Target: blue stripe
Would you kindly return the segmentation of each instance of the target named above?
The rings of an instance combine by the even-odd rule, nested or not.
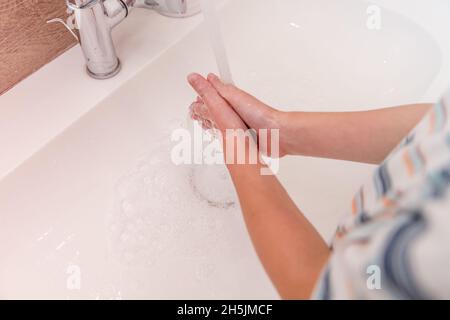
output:
[[[440,103],[435,104],[434,108],[435,118],[435,125],[436,123],[435,130],[437,131],[441,130],[445,125],[446,119],[446,112],[444,107],[442,103],[438,102]]]
[[[384,253],[383,260],[384,276],[383,288],[389,290],[395,294],[396,298],[403,299],[426,299],[427,295],[418,288],[412,275],[411,266],[409,259],[409,251],[414,242],[414,239],[425,230],[425,222],[420,212],[399,212],[402,218],[407,217],[406,220],[402,221],[398,227],[391,236],[387,243]]]
[[[367,212],[363,211],[362,211],[358,214],[357,219],[357,221],[355,221],[359,224],[363,224],[368,222],[371,221],[371,217],[369,216]]]
[[[317,294],[317,298],[321,300],[330,300],[331,298],[331,291],[330,266],[327,266],[327,267],[319,281],[319,289]]]
[[[422,157],[419,150],[416,148],[408,150],[411,159],[415,170],[415,172],[419,172],[423,169],[423,165],[424,165]]]
[[[408,136],[407,137],[405,140],[404,145],[408,145],[412,143],[415,139],[416,134],[415,132],[413,133]]]
[[[450,134],[449,132],[446,136],[446,139],[445,140],[448,147],[450,148]]]
[[[447,166],[435,172],[429,174],[427,178],[424,189],[423,196],[426,199],[432,198],[436,199],[437,198],[441,198],[445,196],[450,185],[450,163],[448,163]]]
[[[381,164],[377,169],[374,176],[374,182],[376,189],[378,198],[380,198],[385,195],[390,191],[392,184],[389,172],[388,173],[387,165],[385,164]]]
[[[355,197],[355,202],[357,209],[357,213],[362,211],[363,209],[363,202],[362,198],[363,196],[363,192],[362,187],[358,192],[356,196]]]

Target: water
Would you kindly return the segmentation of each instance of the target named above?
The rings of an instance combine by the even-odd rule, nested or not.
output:
[[[225,166],[203,166],[193,168],[192,173],[192,185],[197,195],[207,201],[212,206],[226,208],[234,206],[236,201],[229,176]],[[216,8],[217,3],[213,0],[200,0],[205,22],[204,26],[208,33],[212,49],[215,56],[220,76],[223,82],[232,84],[233,81],[222,33],[221,31],[219,19]],[[213,129],[215,126],[213,119],[203,119],[211,122]],[[187,122],[192,122],[189,118]]]
[[[197,195],[201,199],[205,200],[211,206],[224,209],[234,207],[237,203],[233,186],[227,168],[223,165],[203,165],[205,166],[194,167],[192,173],[192,184]]]
[[[240,229],[241,219],[235,192],[224,166],[205,167],[208,172],[212,170],[214,179],[219,172],[219,180],[213,181],[210,174],[195,176],[194,165],[185,165],[175,166],[170,159],[171,144],[170,137],[165,137],[155,149],[141,157],[137,164],[117,182],[115,194],[116,203],[109,220],[109,236],[112,256],[125,265],[134,266],[157,267],[172,262],[189,264],[195,268],[193,275],[199,282],[214,274],[216,254],[235,256],[241,251],[238,244],[233,241],[236,230]],[[194,183],[202,187],[209,186],[207,195],[199,195]],[[228,204],[228,206],[215,205],[204,196],[215,198]],[[219,187],[212,189],[217,183]]]
[[[205,27],[209,35],[211,45],[215,56],[219,71],[221,79],[226,83],[233,83],[233,81],[226,50],[220,26],[216,8],[216,2],[213,0],[201,0],[201,4],[202,10],[204,17],[205,23]]]
[[[218,261],[235,261],[245,256],[245,246],[241,245],[247,239],[239,239],[235,232],[242,229],[242,222],[237,197],[228,172],[224,165],[202,166],[187,165],[175,166],[170,159],[171,147],[170,136],[166,136],[155,149],[142,157],[136,167],[122,177],[116,187],[116,205],[109,219],[110,253],[120,262],[131,267],[142,266],[156,270],[166,269],[164,265],[182,265],[187,270],[193,269],[192,278],[199,282],[208,283],[208,279],[215,275]],[[202,9],[221,78],[226,83],[233,82],[226,51],[216,12],[215,3],[211,0],[202,0]]]

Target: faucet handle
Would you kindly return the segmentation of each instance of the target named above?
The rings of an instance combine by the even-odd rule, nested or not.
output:
[[[46,22],[47,24],[54,23],[61,23],[72,35],[77,41],[78,42],[79,42],[79,38],[78,37],[73,30],[63,19],[59,18],[54,18],[47,21]]]
[[[87,9],[92,7],[96,5],[100,0],[65,0],[67,7],[72,10],[81,9]]]
[[[196,14],[200,12],[200,8],[198,4],[198,0],[137,0],[143,2],[145,6],[152,8],[159,13],[171,17],[185,17],[190,16]]]
[[[187,0],[166,0],[164,1],[159,1],[161,10],[181,15],[186,14],[187,10]]]
[[[67,6],[67,8],[66,13],[69,15],[65,21],[61,18],[55,18],[45,21],[48,23],[61,23],[70,33],[77,41],[78,42],[80,42],[80,40],[74,31],[74,30],[78,29],[77,25],[77,21],[75,18],[75,11],[70,7],[69,6],[70,1],[66,0]]]

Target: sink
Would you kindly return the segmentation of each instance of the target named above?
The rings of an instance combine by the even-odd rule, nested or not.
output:
[[[195,98],[184,77],[192,71],[207,73],[216,69],[205,30],[199,25],[84,114],[0,181],[0,298],[119,299],[267,299],[278,298],[253,249],[238,207],[222,208],[211,206],[193,193],[189,183],[190,170],[188,166],[175,167],[169,160],[171,131],[185,125],[188,104]],[[445,62],[440,47],[430,34],[408,17],[381,7],[382,25],[381,30],[371,30],[366,27],[368,2],[360,0],[286,0],[282,1],[230,0],[221,9],[222,23],[234,79],[237,84],[269,104],[285,110],[340,111],[357,110],[422,101],[434,83]],[[282,158],[278,176],[294,200],[326,240],[330,238],[341,216],[349,211],[351,197],[374,168],[369,165],[340,161],[297,157]]]

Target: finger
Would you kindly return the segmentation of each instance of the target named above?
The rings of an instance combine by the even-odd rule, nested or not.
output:
[[[198,102],[194,102],[190,107],[191,111],[190,110],[191,118],[194,120],[198,121],[202,128],[206,130],[209,130],[215,128],[214,120],[210,117],[209,111],[208,109],[203,102],[199,103]]]
[[[202,119],[197,115],[194,113],[190,113],[190,115],[191,119],[197,121]]]
[[[193,88],[199,95],[208,108],[211,115],[218,127],[223,130],[228,129],[247,128],[243,122],[233,109],[223,98],[212,85],[210,82],[198,74],[192,74],[188,76],[188,81]]]
[[[189,115],[192,119],[197,120],[198,116],[194,109],[195,109],[195,106],[196,102],[193,102],[189,107]]]
[[[190,105],[189,109],[190,115],[194,115],[198,117],[205,118],[210,118],[210,114],[208,109],[203,102],[199,103],[200,102],[194,102]]]
[[[205,130],[209,130],[214,128],[214,123],[210,120],[204,119],[201,123],[203,129]]]
[[[257,99],[251,95],[231,84],[227,84],[223,83],[219,77],[212,73],[208,75],[208,80],[212,85],[219,93],[235,110],[243,119],[246,122],[252,127],[251,119],[255,119],[255,113],[261,112],[262,113],[267,112],[273,110],[273,109]]]
[[[205,119],[212,120],[212,117],[209,108],[203,103],[196,103],[194,107],[194,112],[199,116]]]

